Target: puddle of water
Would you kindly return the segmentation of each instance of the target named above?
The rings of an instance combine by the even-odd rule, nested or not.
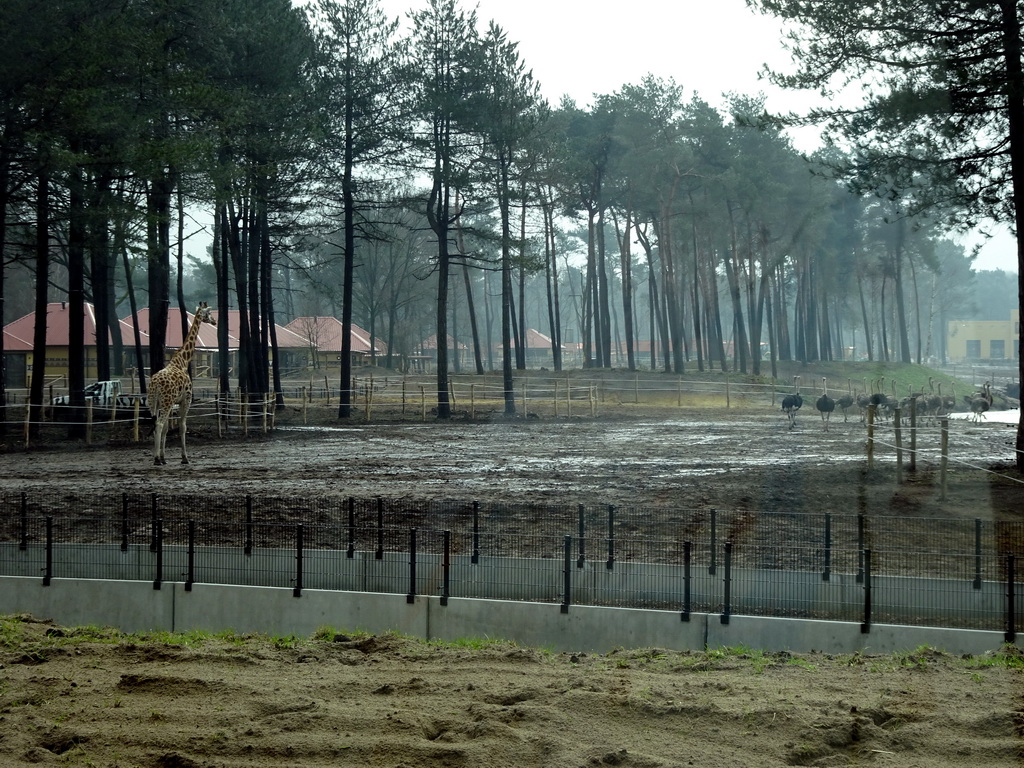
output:
[[[1019,423],[1021,414],[1020,409],[1016,409],[1001,411],[988,411],[980,421],[982,423],[991,423],[1014,424]],[[963,413],[957,412],[948,414],[949,420],[963,420],[974,421],[974,414],[967,412]]]

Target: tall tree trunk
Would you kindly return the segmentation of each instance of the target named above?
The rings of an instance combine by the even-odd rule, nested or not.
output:
[[[69,435],[72,439],[82,439],[85,434],[84,392],[85,386],[85,364],[86,360],[84,324],[85,310],[84,294],[86,226],[84,176],[82,169],[76,166],[71,169],[69,183],[68,240],[67,246],[68,262],[68,381],[71,409]]]
[[[238,347],[236,367],[236,375],[239,389],[243,395],[248,395],[251,391],[250,357],[251,351],[250,317],[249,298],[246,286],[248,271],[246,264],[246,253],[243,243],[242,224],[243,212],[235,211],[234,200],[227,200],[223,208],[222,223],[225,241],[227,245],[225,259],[230,258],[234,280],[239,323],[237,330]]]
[[[121,254],[126,286],[126,292],[129,302],[133,331],[133,349],[138,387],[140,393],[146,394],[148,386],[144,360],[143,347],[137,300],[134,288],[133,271],[130,260],[124,221],[119,221],[115,224],[114,233],[114,251]],[[123,198],[123,186],[119,185],[119,198]]]
[[[913,357],[918,365],[922,364],[923,360],[923,352],[924,340],[922,330],[922,315],[921,300],[917,277],[916,266],[913,257],[908,252],[908,261],[911,271],[911,283],[913,291],[913,310],[915,322],[915,351]]]
[[[748,354],[753,352],[749,349],[738,273],[740,260],[736,232],[736,227],[731,206],[729,206],[728,211],[730,223],[730,253],[726,254],[724,261],[726,268],[726,274],[733,306],[734,345],[738,359],[739,370],[746,375],[748,371]]]
[[[584,293],[583,310],[582,335],[584,362],[583,367],[588,368],[594,365],[599,355],[600,344],[599,339],[599,323],[596,317],[598,304],[597,297],[597,253],[594,216],[596,212],[591,208],[587,213],[587,245],[586,280]]]
[[[611,354],[611,322],[609,288],[606,260],[606,243],[605,208],[603,205],[598,209],[597,236],[598,263],[597,268],[597,314],[598,322],[595,326],[600,328],[598,350],[601,367],[608,368],[612,367]]]
[[[656,228],[662,271],[662,291],[669,334],[671,362],[671,372],[678,374],[684,373],[683,338],[683,314],[684,310],[676,268],[674,246],[671,230],[672,224],[672,215],[670,210],[662,209]]]
[[[10,164],[6,150],[0,146],[0,255],[5,254],[7,227],[7,216],[10,198]],[[5,356],[3,333],[0,331],[0,438],[7,436],[7,368],[3,363]],[[5,278],[6,272],[0,260],[0,325],[5,317],[5,303],[6,287]]]
[[[225,201],[219,200],[215,203],[214,216],[214,228],[212,254],[216,275],[217,304],[220,311],[220,318],[217,326],[218,348],[218,391],[221,396],[227,397],[231,391],[230,378],[231,368],[229,342],[230,273],[230,249],[228,244],[227,207]]]
[[[527,366],[529,337],[526,315],[526,263],[526,200],[525,189],[521,189],[522,204],[520,208],[520,222],[518,244],[519,260],[520,266],[518,270],[518,312],[519,320],[518,325],[521,337],[521,345],[517,344],[517,368],[524,370]]]
[[[634,342],[633,294],[632,273],[632,257],[631,248],[633,224],[633,214],[631,208],[626,208],[624,230],[620,239],[621,275],[623,310],[623,322],[626,345],[627,369],[631,371],[636,370],[636,364]]]
[[[166,337],[169,314],[171,197],[175,186],[171,172],[164,172],[149,181],[147,196],[147,226],[148,280],[150,316],[150,371],[155,372],[165,367]]]
[[[88,215],[87,250],[89,261],[89,279],[97,329],[96,346],[97,380],[108,380],[112,378],[111,353],[111,341],[115,352],[114,367],[118,374],[122,373],[123,362],[121,355],[121,337],[119,325],[114,308],[114,291],[110,249],[109,210],[111,199],[111,173],[105,170],[92,179]]]
[[[874,361],[874,354],[871,336],[872,325],[869,317],[863,283],[864,279],[861,270],[857,270],[857,279],[862,320],[864,327],[864,335],[868,361]]]
[[[538,190],[538,196],[541,200],[544,225],[545,257],[545,279],[548,313],[548,323],[552,348],[553,367],[555,371],[562,371],[562,342],[559,295],[557,258],[554,218],[554,202],[542,190]]]
[[[691,220],[691,235],[693,258],[692,276],[693,280],[692,293],[692,306],[691,311],[693,319],[694,339],[697,357],[698,370],[704,372],[704,334],[701,316],[699,251],[697,239],[696,220],[695,215]],[[691,209],[693,206],[692,194],[690,197]]]
[[[882,277],[880,296],[880,323],[881,343],[880,341],[882,359],[885,363],[890,361],[890,348],[888,340],[888,326],[886,313],[885,309],[886,305],[885,299],[886,277]]]
[[[1009,150],[1011,161],[1011,180],[1014,203],[1015,231],[1017,235],[1018,285],[1018,306],[1024,315],[1024,239],[1020,236],[1024,231],[1024,71],[1022,65],[1021,25],[1017,2],[1013,0],[998,0],[1002,18],[1004,57],[1006,71]],[[1017,469],[1024,472],[1024,410],[1022,410],[1016,434],[1015,448]],[[1024,334],[1018,334],[1018,381],[1024,382]]]
[[[349,418],[352,411],[352,339],[355,250],[355,181],[353,175],[355,160],[355,138],[354,134],[355,116],[354,98],[345,97],[342,189],[343,243],[342,314],[342,331],[339,382],[339,418]],[[353,92],[352,71],[347,66],[344,73],[346,96]],[[439,336],[437,346],[439,354],[446,341]]]
[[[777,325],[774,315],[774,311],[776,291],[775,285],[771,284],[766,292],[766,318],[769,347],[771,374],[773,380],[778,380],[778,362],[779,358]],[[777,270],[771,270],[765,275],[770,283],[774,283],[777,279]]]
[[[49,171],[45,166],[40,167],[36,192],[35,273],[35,322],[33,332],[33,370],[31,379],[29,428],[32,435],[38,437],[42,420],[45,385],[45,364],[47,344],[47,314],[49,279],[49,221],[48,217],[50,204]]]
[[[176,191],[177,221],[176,275],[176,297],[179,310],[180,331],[182,340],[186,339],[189,328],[189,321],[187,315],[188,308],[185,301],[184,292],[184,245],[185,241],[184,222],[184,197],[180,186]],[[190,360],[189,369],[191,373],[192,367]]]
[[[897,321],[900,346],[900,361],[907,364],[912,362],[909,339],[909,335],[905,304],[905,300],[902,276],[902,265],[905,246],[905,219],[901,217],[897,223],[898,230],[897,241],[893,256],[894,262],[894,289],[896,296]]]
[[[501,329],[504,412],[506,416],[515,415],[516,411],[511,349],[512,337],[512,324],[514,320],[511,251],[510,210],[510,196],[507,158],[499,154],[499,175],[498,198],[501,232],[501,276],[502,284]],[[523,343],[519,341],[517,348]]]

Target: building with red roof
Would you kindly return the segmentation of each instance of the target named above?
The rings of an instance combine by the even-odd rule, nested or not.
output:
[[[340,320],[332,316],[307,316],[296,318],[285,326],[287,330],[305,339],[311,354],[310,364],[314,367],[340,367],[340,358],[343,336],[343,326]],[[386,346],[378,339],[372,339],[367,331],[352,323],[351,330],[351,357],[353,366],[371,363],[378,358],[386,355]]]
[[[7,375],[7,386],[15,388],[28,386],[34,366],[33,353],[33,343],[36,315],[32,312],[4,326],[4,359]],[[68,376],[68,357],[70,334],[70,311],[67,302],[52,302],[47,305],[47,349],[44,374],[48,380],[62,378]],[[94,305],[87,302],[84,306],[85,378],[95,378],[97,374],[97,325]],[[119,320],[120,341],[128,349],[134,345],[133,325]],[[113,336],[106,330],[108,342],[113,343]]]

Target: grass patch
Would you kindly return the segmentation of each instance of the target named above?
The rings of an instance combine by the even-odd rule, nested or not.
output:
[[[1005,644],[997,650],[981,656],[972,656],[963,660],[966,667],[970,669],[987,669],[992,668],[1001,669],[1024,670],[1024,651],[1011,644]]]

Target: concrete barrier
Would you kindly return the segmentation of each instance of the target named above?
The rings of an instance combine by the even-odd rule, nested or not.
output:
[[[308,636],[325,625],[343,631],[396,632],[424,639],[450,641],[462,638],[500,639],[559,652],[606,652],[619,648],[657,647],[680,651],[722,647],[742,647],[772,651],[847,653],[858,651],[881,653],[910,650],[925,644],[954,654],[976,654],[998,648],[1004,640],[1001,632],[873,624],[870,633],[862,633],[859,623],[731,615],[725,624],[719,614],[691,613],[687,622],[678,611],[632,609],[595,606],[572,606],[564,613],[558,603],[452,598],[444,606],[440,597],[415,596],[411,601],[403,594],[304,589],[297,598],[293,589],[260,586],[196,584],[189,592],[181,582],[165,582],[156,590],[152,582],[54,578],[48,587],[38,577],[0,576],[0,614],[27,613],[63,624],[112,626],[126,632],[208,630]]]

